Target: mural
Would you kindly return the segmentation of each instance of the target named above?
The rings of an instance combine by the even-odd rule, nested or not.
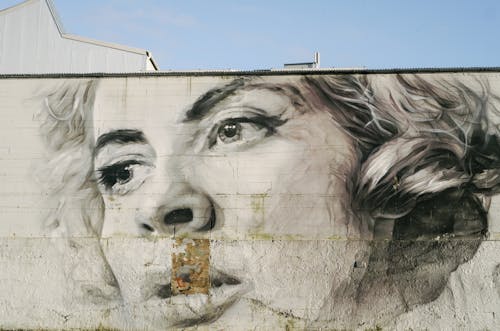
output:
[[[210,77],[144,77],[55,80],[44,87],[42,107],[36,118],[47,154],[37,171],[49,207],[43,223],[60,253],[67,286],[64,298],[67,307],[80,306],[68,325],[89,327],[88,311],[98,312],[91,322],[101,325],[129,329],[208,326],[215,328],[299,329],[334,328],[350,329],[417,327],[439,328],[436,318],[461,328],[478,319],[497,326],[500,307],[500,250],[491,229],[499,224],[500,160],[500,90],[488,74],[434,74],[347,74]],[[479,278],[487,287],[473,288]],[[488,304],[480,306],[480,297],[488,298]]]

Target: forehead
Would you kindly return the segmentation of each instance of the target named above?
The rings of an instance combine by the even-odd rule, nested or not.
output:
[[[217,81],[208,81],[202,79],[195,81],[188,77],[183,78],[169,77],[165,78],[153,77],[146,78],[126,78],[104,79],[100,81],[97,89],[93,117],[95,126],[104,130],[126,127],[141,127],[150,122],[156,122],[157,126],[176,122],[182,112],[188,105],[193,103],[197,98],[218,83]],[[157,122],[161,117],[162,123]]]
[[[211,77],[137,77],[135,78],[114,78],[101,80],[96,94],[93,119],[95,127],[105,131],[127,127],[166,126],[178,123],[184,119],[195,102],[208,96],[214,97],[204,107],[249,105],[253,107],[262,109],[271,108],[279,104],[285,104],[290,102],[290,98],[271,87],[293,81],[294,79],[278,77],[268,77],[256,80],[246,79],[244,84],[234,84],[236,78]],[[232,92],[220,100],[215,96],[222,94],[228,90]]]

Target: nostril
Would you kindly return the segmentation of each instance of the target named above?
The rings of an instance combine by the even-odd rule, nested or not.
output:
[[[186,223],[191,222],[193,219],[193,213],[191,209],[187,208],[185,209],[177,209],[170,212],[164,217],[164,222],[166,225],[170,225]]]
[[[150,232],[154,232],[156,230],[153,227],[148,224],[144,223],[141,224],[141,225],[143,229]]]

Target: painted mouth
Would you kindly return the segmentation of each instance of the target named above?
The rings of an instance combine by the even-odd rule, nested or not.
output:
[[[207,294],[198,293],[188,294],[177,294],[173,293],[171,284],[156,285],[150,295],[146,298],[146,311],[154,311],[163,306],[165,325],[179,327],[186,327],[210,323],[220,317],[226,310],[251,289],[250,282],[242,280],[212,268],[209,273],[210,287]],[[157,317],[153,319],[162,319]]]
[[[229,295],[231,297],[233,292],[243,294],[248,288],[248,284],[235,277],[229,275],[225,273],[215,269],[210,269],[210,283],[209,296],[225,296]],[[157,285],[156,287],[154,296],[161,299],[165,299],[181,295],[185,296],[191,294],[173,294],[171,282],[167,283],[169,284]]]
[[[180,328],[211,323],[220,317],[241,298],[252,289],[252,281],[235,277],[211,267],[208,274],[210,287],[206,293],[178,294],[172,290],[171,281],[172,270],[165,270],[147,273],[141,292],[141,302],[125,301],[125,308],[128,316],[142,316],[142,321],[133,321],[143,328],[157,329],[162,330],[169,327],[175,327]]]

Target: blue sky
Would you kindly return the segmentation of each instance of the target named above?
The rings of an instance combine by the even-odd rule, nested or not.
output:
[[[258,69],[281,68],[283,63],[312,61],[314,51],[321,52],[321,67],[407,68],[412,67],[471,67],[500,66],[500,1],[488,0],[404,0],[363,0],[326,1],[262,0],[247,1],[239,0],[182,1],[154,0],[53,0],[67,32],[104,41],[113,42],[150,50],[163,70],[204,69]],[[14,0],[0,0],[0,9],[19,2]]]

